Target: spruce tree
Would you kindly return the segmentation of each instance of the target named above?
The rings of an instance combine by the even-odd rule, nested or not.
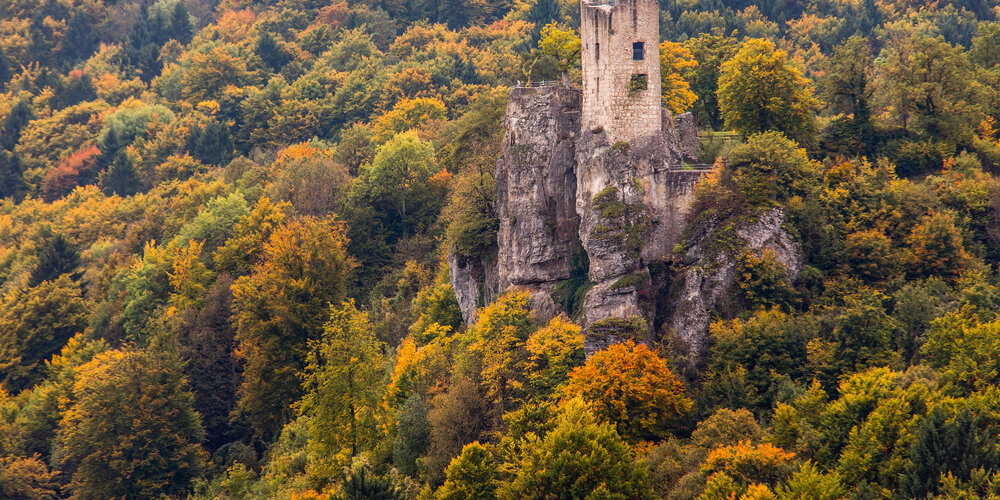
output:
[[[188,139],[187,147],[190,154],[203,163],[210,165],[223,165],[229,162],[232,158],[235,146],[229,131],[229,127],[222,123],[213,120],[202,128],[195,127]]]
[[[57,106],[63,108],[75,105],[84,102],[96,99],[96,91],[93,85],[92,78],[87,74],[80,71],[74,71],[67,80],[61,87],[56,95]]]
[[[170,28],[174,38],[183,45],[190,43],[194,33],[194,27],[191,21],[191,17],[183,1],[178,1],[175,6],[171,16]]]
[[[0,89],[2,89],[10,79],[12,76],[12,70],[9,59],[7,57],[1,45],[0,48]]]
[[[558,19],[561,13],[559,3],[555,0],[539,0],[531,6],[528,12],[528,21],[534,24],[531,34],[531,47],[536,46],[541,35],[541,31],[544,26]]]
[[[6,151],[12,151],[19,141],[23,128],[30,122],[33,117],[33,111],[27,99],[22,99],[12,108],[10,112],[4,120],[0,133],[0,144]]]
[[[98,48],[99,40],[93,28],[93,21],[84,10],[79,10],[73,15],[68,24],[67,30],[62,47],[62,56],[67,62],[72,63],[89,58],[95,51]]]
[[[23,170],[19,157],[15,154],[5,150],[0,150],[0,199],[11,197],[17,198],[24,191]]]
[[[103,192],[109,196],[116,195],[124,197],[130,196],[139,191],[141,184],[133,164],[124,151],[119,151],[115,156],[111,164],[101,177],[101,187]]]
[[[997,436],[986,433],[979,417],[975,415],[966,408],[952,418],[940,407],[935,407],[921,422],[916,431],[916,437],[910,449],[910,461],[905,474],[901,481],[901,488],[909,498],[924,498],[938,493],[942,476],[949,473],[960,481],[968,481],[975,469],[982,468],[991,468],[998,458],[994,444]]]
[[[262,61],[275,71],[280,71],[291,59],[290,55],[281,48],[273,37],[270,32],[264,32],[258,39],[254,51]]]
[[[57,234],[44,242],[37,254],[39,261],[29,280],[29,286],[36,286],[45,281],[52,281],[62,275],[74,273],[79,266],[80,259],[79,252],[73,244],[61,234]]]

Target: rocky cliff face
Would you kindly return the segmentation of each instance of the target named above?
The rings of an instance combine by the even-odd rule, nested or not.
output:
[[[677,169],[683,159],[695,156],[699,144],[693,118],[688,114],[673,117],[663,112],[663,132],[629,143],[609,144],[603,130],[580,130],[581,95],[576,89],[550,88],[512,88],[504,125],[506,131],[503,150],[496,167],[499,223],[496,260],[451,256],[452,282],[466,321],[471,321],[484,300],[513,287],[532,291],[532,306],[540,316],[547,317],[565,312],[566,298],[584,283],[574,273],[574,263],[589,262],[589,282],[580,320],[588,329],[588,350],[592,351],[625,335],[648,337],[655,313],[655,304],[649,299],[650,279],[647,263],[662,260],[679,240],[693,199],[693,187],[700,174]]]
[[[697,239],[684,256],[687,265],[683,266],[678,276],[679,286],[670,303],[667,324],[679,342],[678,348],[691,364],[697,363],[706,353],[708,345],[707,332],[713,311],[733,284],[736,277],[737,257],[735,248],[752,251],[758,258],[767,250],[772,251],[776,259],[791,277],[797,277],[804,265],[801,247],[798,241],[783,229],[784,215],[780,209],[774,208],[744,222],[731,229],[736,239],[728,247],[713,244],[724,221],[711,221],[699,235],[694,235]]]
[[[482,256],[448,255],[449,267],[449,275],[464,321],[468,324],[475,322],[477,309],[491,302],[499,291],[496,260],[496,253],[492,252]]]
[[[697,133],[689,113],[673,120],[665,110],[663,116],[663,132],[628,143],[609,144],[603,131],[584,131],[577,146],[577,212],[580,217],[580,238],[590,260],[590,276],[593,286],[587,294],[582,321],[591,333],[589,350],[617,341],[624,335],[644,337],[651,333],[656,305],[652,302],[648,264],[662,260],[680,239],[693,198],[693,187],[701,174],[678,169],[683,159],[697,153]]]
[[[578,219],[576,211],[576,178],[574,166],[576,142],[580,127],[581,94],[578,90],[563,88],[516,88],[512,90],[504,124],[506,131],[503,152],[496,167],[500,224],[498,235],[498,277],[500,290],[518,287],[532,292],[532,306],[542,316],[554,316],[560,311],[550,295],[557,285],[570,278],[570,260],[577,238]]]

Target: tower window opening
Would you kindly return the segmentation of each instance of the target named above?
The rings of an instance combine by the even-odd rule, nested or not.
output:
[[[600,43],[598,42],[599,43],[595,43],[595,60],[599,61],[600,59]]]
[[[629,84],[629,94],[632,96],[639,94],[639,93],[648,89],[648,75],[644,74],[633,74],[630,79]]]
[[[645,46],[644,42],[634,42],[633,45],[633,61],[643,61],[645,58]]]

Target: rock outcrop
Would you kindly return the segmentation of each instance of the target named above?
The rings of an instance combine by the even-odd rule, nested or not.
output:
[[[580,239],[590,259],[590,278],[594,285],[586,296],[584,325],[599,335],[603,322],[626,320],[629,330],[640,320],[648,326],[639,329],[649,332],[655,311],[648,295],[650,278],[647,263],[662,260],[680,240],[693,199],[694,186],[701,172],[679,170],[683,160],[692,153],[682,148],[697,142],[697,132],[692,126],[682,130],[674,126],[679,123],[694,124],[689,113],[674,119],[664,110],[662,132],[628,143],[609,144],[603,131],[584,131],[577,147],[577,211],[580,217]]]
[[[555,287],[570,277],[570,260],[577,238],[575,151],[580,125],[581,93],[577,90],[566,88],[514,88],[511,93],[504,124],[506,132],[502,154],[496,167],[500,224],[498,235],[498,282],[501,290],[517,287],[532,292],[532,306],[541,316],[554,316],[560,311],[550,295]]]
[[[737,259],[735,248],[751,251],[759,257],[769,249],[791,278],[797,277],[805,264],[799,241],[783,229],[784,215],[780,209],[774,208],[731,229],[735,238],[726,248],[714,244],[723,221],[709,222],[684,257],[688,264],[680,271],[678,291],[669,305],[670,314],[667,323],[678,343],[678,348],[690,363],[695,363],[703,357],[708,347],[707,332],[713,311],[733,284],[736,277]]]
[[[532,307],[542,318],[570,312],[566,305],[587,290],[578,320],[588,328],[588,352],[620,339],[624,333],[648,339],[657,308],[651,299],[648,263],[662,261],[680,240],[693,199],[693,187],[701,173],[679,169],[683,161],[697,154],[697,133],[690,113],[673,117],[666,110],[662,114],[662,131],[633,141],[609,144],[605,131],[581,128],[581,93],[573,88],[512,88],[504,125],[506,133],[495,171],[498,189],[497,208],[500,221],[495,259],[450,255],[452,283],[466,322],[474,320],[475,310],[497,294],[515,287],[532,292]]]
[[[495,251],[482,256],[469,256],[452,254],[448,254],[449,268],[449,277],[465,323],[470,324],[475,321],[477,309],[491,302],[499,290]]]

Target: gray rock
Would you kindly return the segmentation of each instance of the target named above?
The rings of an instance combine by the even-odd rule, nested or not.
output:
[[[512,88],[504,124],[506,131],[503,151],[496,165],[500,225],[498,235],[498,279],[501,292],[512,288],[526,289],[532,293],[532,305],[540,316],[555,316],[559,311],[550,294],[557,285],[570,277],[570,261],[573,247],[576,243],[578,222],[575,203],[575,187],[574,156],[579,126],[581,93],[573,88]]]
[[[476,321],[478,307],[490,302],[495,298],[498,288],[497,267],[495,261],[496,257],[494,253],[484,256],[469,256],[449,254],[449,277],[465,323],[470,324]]]
[[[575,184],[574,163],[575,141],[579,129],[580,95],[578,91],[562,88],[516,88],[512,90],[504,122],[506,133],[503,152],[496,166],[500,226],[497,239],[499,248],[498,259],[500,285],[503,290],[513,285],[528,286],[561,281],[569,277],[569,260],[578,225],[575,207]]]
[[[681,292],[673,299],[668,325],[681,344],[679,348],[685,353],[690,364],[696,364],[706,353],[709,339],[707,334],[712,312],[735,280],[737,256],[732,254],[729,249],[722,249],[704,243],[713,237],[717,224],[710,224],[700,241],[691,246],[686,255],[686,261],[691,262],[681,274]],[[803,268],[804,260],[799,242],[783,229],[784,215],[780,209],[774,208],[739,226],[734,231],[739,240],[738,246],[760,256],[767,250],[773,251],[778,262],[784,266],[790,277],[796,278]]]
[[[542,319],[564,312],[552,297],[553,291],[570,278],[573,249],[582,246],[589,260],[590,288],[585,299],[581,321],[587,328],[604,320],[641,320],[651,326],[656,310],[649,297],[650,279],[647,263],[665,260],[681,237],[694,199],[694,186],[701,173],[677,169],[684,158],[697,149],[697,132],[690,114],[672,118],[668,112],[663,112],[663,131],[626,143],[609,144],[603,130],[580,129],[581,97],[579,90],[553,87],[512,89],[504,124],[506,133],[496,172],[500,224],[497,239],[498,247],[495,261],[464,256],[450,256],[452,282],[466,321],[473,321],[476,307],[487,303],[497,294],[516,287],[532,293],[532,307]],[[620,340],[605,321],[600,326],[605,332],[600,339],[588,339],[588,345],[597,346]]]

